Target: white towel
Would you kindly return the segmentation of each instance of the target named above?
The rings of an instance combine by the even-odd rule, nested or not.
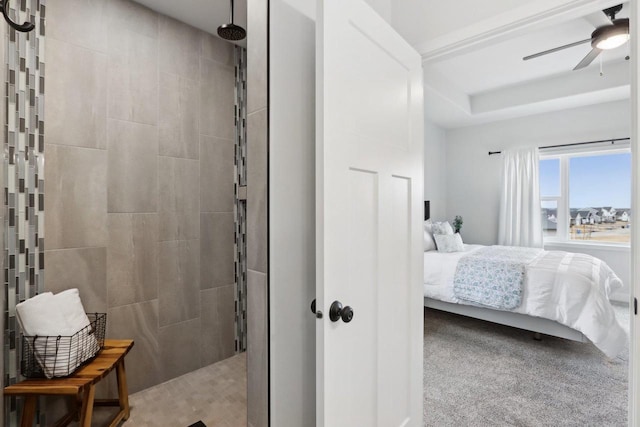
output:
[[[66,328],[69,335],[72,335],[90,324],[80,298],[78,289],[69,289],[54,295],[55,302],[55,306],[61,313],[64,318]]]
[[[71,345],[77,345],[78,352],[77,357],[77,367],[88,359],[94,356],[99,350],[99,345],[94,335],[90,329],[85,329],[90,323],[81,301],[78,289],[74,288],[59,293],[54,296],[57,305],[60,309],[65,319],[68,331],[68,335],[71,336],[81,331],[81,333]]]
[[[61,312],[57,310],[53,303],[53,295],[50,291],[35,296],[21,303],[17,304],[16,309],[16,316],[24,334],[28,336],[59,335],[60,327],[67,324]]]
[[[66,376],[72,373],[82,363],[96,354],[99,349],[99,345],[94,335],[85,329],[90,323],[84,309],[77,289],[71,289],[55,295],[49,292],[38,295],[21,303],[16,306],[16,316],[24,334],[33,337],[39,337],[28,341],[33,348],[35,358],[41,366],[47,378]],[[53,337],[62,336],[58,341]]]

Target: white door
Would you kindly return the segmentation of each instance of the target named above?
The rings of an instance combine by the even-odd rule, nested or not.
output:
[[[423,109],[422,69],[420,56],[362,0],[320,0],[317,18],[316,113],[317,138],[316,191],[317,211],[317,308],[324,316],[317,320],[317,425],[330,427],[351,426],[422,426],[422,397],[423,293],[422,289]],[[352,321],[329,319],[334,300],[353,309]],[[348,320],[346,308],[341,314]]]

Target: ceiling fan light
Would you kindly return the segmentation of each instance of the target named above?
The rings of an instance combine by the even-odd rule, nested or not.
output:
[[[592,34],[592,47],[602,50],[614,49],[621,46],[629,40],[629,18],[623,18],[621,19],[614,19],[611,25],[607,25],[597,28]]]
[[[595,47],[605,50],[613,49],[621,46],[628,41],[630,37],[628,33],[623,33],[621,34],[614,34],[602,39],[597,42]]]

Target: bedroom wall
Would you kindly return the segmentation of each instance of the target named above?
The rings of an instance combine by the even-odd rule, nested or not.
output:
[[[431,216],[434,220],[448,220],[446,206],[447,202],[446,179],[446,131],[442,128],[436,125],[426,117],[424,130],[425,134],[424,161],[424,200],[429,200]]]
[[[628,100],[624,100],[578,108],[451,130],[446,132],[445,176],[447,188],[447,217],[462,215],[465,221],[461,233],[465,243],[492,244],[497,243],[501,157],[497,155],[489,156],[487,152],[517,147],[538,146],[630,136],[630,104]],[[607,250],[592,248],[588,250],[572,246],[574,252],[590,253],[606,261],[628,286],[630,271],[629,249]],[[624,293],[617,297],[626,299]]]

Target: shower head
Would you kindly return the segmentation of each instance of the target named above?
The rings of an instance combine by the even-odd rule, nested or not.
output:
[[[246,30],[239,26],[232,23],[228,23],[230,24],[225,24],[218,27],[217,32],[220,37],[226,40],[236,41],[244,39],[246,36]]]
[[[239,26],[234,24],[234,0],[231,0],[230,17],[230,23],[228,24],[221,25],[217,30],[218,35],[225,40],[236,41],[244,39],[246,36],[246,30]]]

